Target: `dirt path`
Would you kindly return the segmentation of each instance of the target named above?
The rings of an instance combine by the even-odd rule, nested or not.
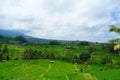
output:
[[[79,72],[79,69],[78,69],[76,64],[73,65],[75,71],[78,72]],[[66,76],[66,80],[69,80],[69,78],[67,74]]]
[[[66,75],[66,80],[69,80],[68,75]]]
[[[79,72],[79,70],[76,65],[75,63],[74,65],[73,65],[76,72]]]
[[[49,64],[48,68],[43,74],[42,73],[40,77],[44,79],[42,80],[47,80],[44,78],[45,74],[49,73],[48,72],[51,68],[51,64]]]

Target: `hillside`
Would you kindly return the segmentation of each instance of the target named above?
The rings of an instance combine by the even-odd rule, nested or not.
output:
[[[120,79],[119,75],[120,69],[110,68],[108,66],[107,70],[100,71],[99,68],[103,66],[93,65],[89,65],[89,67],[87,68],[84,67],[84,73],[80,72],[81,71],[76,72],[75,69],[76,68],[78,69],[82,67],[81,65],[76,65],[72,64],[59,61],[54,61],[54,63],[50,63],[50,60],[30,60],[24,61],[20,60],[22,61],[12,61],[1,63],[0,64],[0,80],[118,80]],[[103,76],[106,75],[108,76]]]
[[[31,42],[40,43],[49,43],[54,40],[52,39],[46,39],[34,37],[26,35],[25,34],[18,31],[12,30],[4,30],[0,29],[0,35],[7,37],[9,37],[13,38],[17,36],[21,36],[25,38],[27,40]],[[74,44],[81,43],[82,45],[91,44],[96,44],[94,42],[84,41],[79,41],[65,40],[55,40],[57,41],[64,44],[66,43],[69,44]]]
[[[2,44],[0,48],[0,56],[3,57],[0,62],[0,80],[119,80],[120,78],[119,76],[120,70],[119,60],[120,56],[116,54],[112,51],[110,46],[97,45],[89,46],[80,46],[82,45],[76,46],[71,46],[73,47],[62,45],[45,45],[47,44],[39,45],[26,45],[26,46],[7,44]],[[92,57],[86,57],[90,55]],[[2,52],[4,54],[1,56]],[[83,54],[85,54],[85,55],[81,56]],[[86,55],[88,52],[89,54]],[[84,59],[86,58],[87,60]]]
[[[7,37],[13,37],[20,36],[27,37],[27,36],[17,31],[13,30],[0,30],[0,34]]]
[[[0,35],[6,36],[7,37],[11,37],[22,36],[28,40],[29,41],[34,42],[47,43],[51,41],[48,39],[36,38],[31,36],[25,35],[25,34],[18,31],[12,30],[0,30]]]

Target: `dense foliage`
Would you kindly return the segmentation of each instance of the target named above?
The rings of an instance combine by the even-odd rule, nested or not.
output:
[[[0,43],[4,44],[2,43],[7,44],[21,44],[29,42],[23,37],[21,36],[12,37],[8,37],[1,35],[0,36]]]

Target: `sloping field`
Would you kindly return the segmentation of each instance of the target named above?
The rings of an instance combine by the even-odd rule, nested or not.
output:
[[[80,72],[80,67],[84,65],[77,65],[69,63],[58,61],[51,62],[50,60],[19,60],[21,61],[17,60],[19,61],[12,61],[4,62],[0,62],[0,80],[120,80],[120,75],[119,77],[120,71],[120,69],[109,68],[108,67],[106,71],[104,67],[102,69],[104,70],[100,71],[99,69],[101,67],[94,65],[89,65],[86,69],[85,67],[83,73]]]

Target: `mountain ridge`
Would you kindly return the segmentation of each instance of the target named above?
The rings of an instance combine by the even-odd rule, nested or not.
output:
[[[25,34],[15,30],[6,30],[0,29],[0,34],[7,37],[11,37],[22,36],[28,40],[28,41],[37,42],[47,43],[50,42],[50,39],[46,39],[38,38],[26,35]]]

